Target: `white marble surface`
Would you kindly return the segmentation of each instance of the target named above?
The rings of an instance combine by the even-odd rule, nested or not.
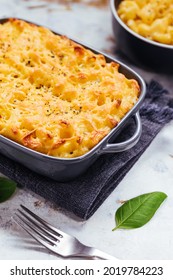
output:
[[[165,126],[138,161],[122,181],[91,218],[87,221],[82,221],[33,193],[25,189],[18,189],[13,197],[8,201],[0,204],[0,259],[57,259],[58,257],[50,253],[36,243],[20,228],[15,224],[11,218],[20,203],[24,204],[59,228],[75,236],[88,245],[96,247],[121,259],[173,259],[173,225],[172,221],[173,205],[173,158],[170,156],[173,155],[173,121]],[[85,43],[108,53],[112,53],[115,45],[112,33],[110,11],[108,5],[100,7],[93,6],[86,4],[90,1],[78,1],[78,3],[69,3],[73,1],[44,1],[0,0],[0,17],[18,17],[30,20],[49,27],[73,38],[76,38]],[[163,191],[169,196],[156,213],[150,222],[141,228],[132,230],[119,230],[112,232],[114,225],[114,215],[116,210],[120,205],[118,200],[125,200],[144,193],[152,191]],[[152,79],[158,80],[171,91],[173,87],[173,82],[171,76],[164,74],[160,75],[156,73],[131,65],[136,70],[148,81]]]

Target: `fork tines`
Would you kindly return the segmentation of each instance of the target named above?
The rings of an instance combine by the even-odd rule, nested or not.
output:
[[[49,244],[53,246],[58,244],[56,243],[60,241],[59,239],[63,237],[62,232],[58,230],[50,224],[45,221],[32,212],[24,206],[20,205],[22,209],[18,209],[13,218],[17,224],[18,224],[35,239],[43,245],[47,245],[48,244],[43,241],[50,243]]]

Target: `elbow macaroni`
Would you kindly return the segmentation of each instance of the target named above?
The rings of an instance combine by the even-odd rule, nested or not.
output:
[[[64,36],[59,36],[54,34],[46,28],[36,26],[17,19],[11,19],[0,26],[0,134],[17,142],[29,148],[48,155],[64,158],[70,158],[80,156],[86,153],[91,149],[105,136],[114,128],[123,117],[133,106],[137,102],[140,89],[136,80],[128,79],[122,74],[118,70],[119,65],[115,62],[107,63],[104,56],[100,54],[96,54]]]
[[[173,45],[173,0],[133,0],[129,1],[127,0],[123,0],[120,4],[117,11],[119,16],[126,25],[135,32],[142,36],[146,38],[160,43]]]

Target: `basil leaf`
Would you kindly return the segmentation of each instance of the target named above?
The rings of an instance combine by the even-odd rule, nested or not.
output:
[[[113,230],[113,231],[119,228],[124,229],[130,229],[142,227],[144,225],[152,218],[156,211],[164,200],[165,200],[167,196],[165,193],[161,192],[152,192],[150,193],[144,194],[131,199],[127,201],[116,211],[115,216],[116,226]]]
[[[2,178],[1,176],[0,181],[0,203],[5,201],[10,198],[15,191],[16,190],[16,186],[17,184],[13,181],[7,178]]]

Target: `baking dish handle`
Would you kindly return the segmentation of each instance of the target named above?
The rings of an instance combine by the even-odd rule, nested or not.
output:
[[[127,150],[133,147],[138,141],[141,135],[142,131],[142,126],[140,116],[138,111],[134,116],[136,124],[136,129],[133,135],[130,139],[124,141],[124,142],[112,144],[108,143],[99,151],[99,154],[107,153],[120,152]]]

